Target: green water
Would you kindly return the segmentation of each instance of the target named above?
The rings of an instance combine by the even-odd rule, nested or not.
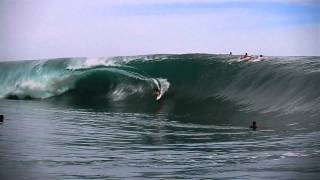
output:
[[[0,126],[0,179],[207,179],[317,179],[320,171],[320,141],[319,106],[320,68],[319,57],[269,57],[267,61],[256,63],[231,63],[239,57],[218,55],[159,55],[136,57],[120,57],[99,60],[77,59],[60,59],[44,61],[0,62],[1,95],[0,104],[0,114],[5,114],[5,120]],[[153,87],[169,85],[159,103],[154,100]],[[257,121],[258,127],[257,132],[248,129],[252,121]]]

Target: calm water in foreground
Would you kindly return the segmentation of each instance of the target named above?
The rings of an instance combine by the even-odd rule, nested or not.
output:
[[[124,178],[133,179],[156,178],[168,179],[191,178],[264,179],[315,179],[320,171],[319,144],[320,131],[307,129],[298,122],[290,124],[284,129],[273,130],[272,127],[264,130],[250,131],[247,127],[226,125],[201,125],[190,122],[177,121],[168,114],[156,113],[114,113],[94,111],[89,109],[66,107],[62,107],[52,102],[32,101],[0,100],[1,113],[5,114],[5,122],[0,125],[0,175],[1,179],[111,179]]]

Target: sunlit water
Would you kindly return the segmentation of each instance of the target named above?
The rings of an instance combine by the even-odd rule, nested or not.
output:
[[[168,113],[131,113],[100,111],[92,109],[67,106],[62,106],[49,101],[0,100],[0,113],[5,115],[5,121],[0,126],[0,179],[116,179],[120,178],[135,179],[145,179],[149,178],[164,179],[193,178],[200,179],[204,178],[231,179],[316,179],[320,171],[320,136],[319,123],[315,121],[305,125],[303,120],[291,123],[279,128],[274,125],[253,131],[248,128],[249,124],[237,125],[225,123],[220,125],[208,124],[198,124],[196,118],[187,122],[179,120]]]

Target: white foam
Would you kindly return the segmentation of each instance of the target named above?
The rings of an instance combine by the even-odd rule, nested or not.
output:
[[[286,152],[288,153],[284,153],[283,156],[290,157],[302,157],[307,156],[309,155],[297,152]]]
[[[125,84],[121,84],[123,85],[120,85],[113,91],[109,94],[106,96],[113,101],[120,101],[124,100],[128,97],[134,94],[138,93],[142,93],[143,91],[143,87],[141,86],[136,86]]]
[[[290,152],[286,152],[288,153],[284,153],[283,156],[294,157],[300,156],[296,153]]]
[[[110,60],[111,59],[101,58],[87,58],[85,61],[84,65],[87,67],[93,67],[102,65],[106,66],[110,66],[115,65],[114,61]]]
[[[91,68],[99,66],[119,66],[119,64],[115,59],[109,58],[99,57],[97,58],[87,58],[83,60],[75,60],[71,62],[67,68],[67,69],[71,70],[84,69]]]
[[[73,84],[75,77],[71,76],[53,77],[48,77],[44,76],[46,77],[41,77],[44,79],[32,80],[25,80],[21,82],[16,83],[15,87],[10,92],[6,93],[9,94],[17,96],[20,98],[24,98],[28,96],[32,98],[43,99],[58,95],[63,93],[72,88],[73,88]]]

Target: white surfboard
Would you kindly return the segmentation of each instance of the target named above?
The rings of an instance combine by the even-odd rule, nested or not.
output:
[[[160,89],[160,93],[156,98],[157,101],[160,100],[163,95],[162,91]]]
[[[244,58],[240,58],[236,61],[238,62],[249,61],[254,58],[252,56],[248,56]]]
[[[157,83],[157,89],[160,90],[160,93],[156,98],[157,101],[160,100],[164,93],[162,87],[161,89],[161,85],[159,81],[157,80],[156,79]]]

